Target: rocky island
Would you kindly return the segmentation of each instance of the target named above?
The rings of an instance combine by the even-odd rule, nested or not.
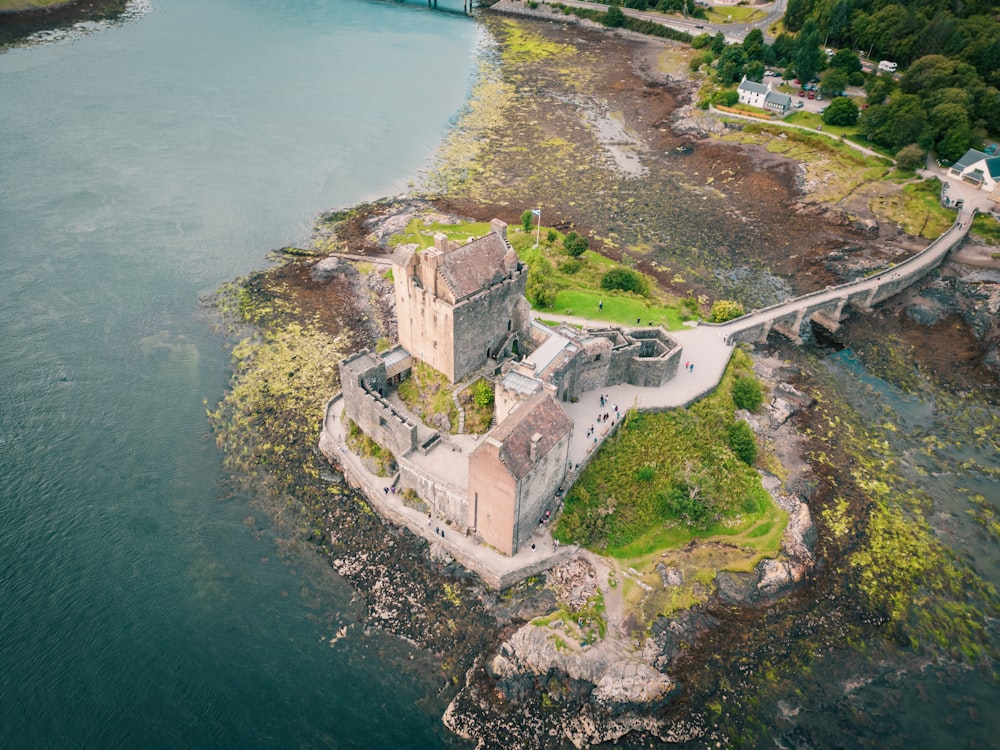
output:
[[[492,219],[516,228],[524,208],[543,205],[553,255],[571,231],[585,233],[599,254],[584,257],[589,264],[613,263],[650,279],[665,297],[642,302],[667,324],[669,300],[693,299],[689,312],[708,318],[711,299],[738,299],[748,309],[890,268],[929,244],[874,209],[904,195],[901,184],[860,178],[825,143],[775,135],[696,111],[683,46],[564,25],[493,18],[486,21],[501,45],[499,59],[485,61],[474,97],[427,182],[429,198],[398,198],[320,217],[312,246],[284,252],[292,260],[226,291],[219,304],[264,332],[236,348],[237,371],[232,392],[212,417],[232,470],[269,486],[272,510],[320,548],[368,601],[367,625],[386,628],[441,656],[445,688],[455,695],[443,719],[454,732],[487,747],[584,747],[612,740],[712,743],[760,735],[789,678],[822,654],[881,637],[930,647],[983,666],[996,656],[986,623],[998,606],[991,586],[944,549],[925,520],[893,499],[904,480],[895,478],[888,443],[836,397],[838,386],[813,356],[774,338],[739,355],[710,406],[749,426],[762,454],[749,462],[776,515],[746,525],[747,536],[735,545],[684,522],[689,541],[630,563],[639,554],[606,555],[570,539],[557,554],[549,528],[533,518],[561,507],[530,506],[531,533],[514,535],[508,552],[528,558],[528,568],[495,590],[461,566],[449,520],[468,519],[469,507],[450,512],[404,483],[393,496],[374,463],[348,471],[355,485],[371,485],[367,500],[312,453],[323,403],[352,349],[378,350],[401,337],[397,317],[400,236]],[[848,320],[836,336],[884,352],[883,376],[890,378],[907,336],[925,335],[928,324],[958,328],[950,351],[925,347],[909,355],[929,379],[989,401],[996,398],[996,281],[980,265],[973,272],[949,262],[942,272],[883,308],[877,322]],[[753,409],[735,412],[732,383],[752,376],[766,395]],[[399,526],[386,525],[366,510],[383,485],[386,503],[398,498]],[[592,448],[594,464],[570,460],[569,441],[559,466],[580,467],[579,487],[600,474],[600,447]],[[573,477],[538,492],[539,503],[565,493],[570,508]],[[616,312],[617,297],[607,292],[587,315]],[[440,543],[425,528],[428,511],[449,529]],[[778,731],[803,731],[787,703]],[[627,433],[667,428],[637,418]],[[497,261],[513,274],[521,262],[504,251]],[[513,354],[501,335],[488,354]],[[605,391],[628,383],[595,382],[603,407]],[[945,356],[952,365],[937,376],[934,358]],[[530,350],[529,323],[521,319],[524,347]],[[788,142],[802,165],[780,154]],[[972,422],[998,419],[987,407]],[[335,443],[324,451],[335,461],[342,452]],[[994,439],[988,429],[977,433],[984,446]],[[606,438],[625,441],[630,434],[608,431]],[[986,251],[975,257],[988,268],[993,260]],[[764,555],[753,539],[772,542]],[[391,274],[384,260],[396,252]]]

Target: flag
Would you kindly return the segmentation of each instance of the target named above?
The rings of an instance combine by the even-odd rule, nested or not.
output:
[[[540,216],[540,209],[532,209],[532,214],[536,216]]]

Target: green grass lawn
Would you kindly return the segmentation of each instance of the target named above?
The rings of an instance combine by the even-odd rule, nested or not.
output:
[[[591,291],[565,290],[559,292],[554,306],[544,310],[557,314],[571,315],[629,326],[650,324],[662,326],[669,330],[676,330],[684,327],[677,307],[666,307],[653,304],[647,300],[633,296],[615,296],[605,291]],[[599,309],[599,302],[603,302],[603,310]]]
[[[552,268],[547,277],[558,290],[554,306],[539,309],[555,314],[572,315],[624,325],[649,324],[660,325],[672,331],[681,328],[686,314],[676,300],[659,291],[654,279],[649,279],[650,294],[647,298],[630,292],[601,290],[601,278],[609,270],[622,265],[591,250],[584,252],[573,264],[561,245],[565,235],[556,231],[555,241],[548,241],[549,228],[543,226],[539,235],[535,228],[526,233],[521,226],[510,225],[507,229],[508,240],[520,257],[529,267],[550,264]],[[487,234],[490,230],[490,223],[480,222],[455,224],[427,223],[419,217],[412,220],[402,232],[391,238],[390,245],[414,244],[424,247],[432,246],[435,233],[443,233],[450,239],[461,242]]]
[[[564,509],[553,532],[562,542],[575,543],[619,559],[638,560],[666,549],[678,548],[693,540],[725,539],[751,552],[745,564],[751,566],[762,556],[776,555],[787,518],[763,488],[756,469],[741,462],[729,448],[726,437],[735,417],[731,388],[736,377],[751,372],[750,357],[738,349],[716,391],[688,408],[658,413],[630,413],[621,429],[605,443],[567,495]]]
[[[758,9],[748,6],[719,6],[708,9],[706,13],[707,19],[710,23],[720,24],[729,23],[747,23],[762,19],[766,16],[766,13]]]

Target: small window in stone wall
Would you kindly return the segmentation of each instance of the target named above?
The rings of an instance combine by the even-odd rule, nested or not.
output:
[[[386,420],[382,417],[380,415],[379,420],[379,426],[384,428],[387,424]]]
[[[602,359],[602,355],[601,354],[597,354],[594,359],[595,362],[599,361]]]

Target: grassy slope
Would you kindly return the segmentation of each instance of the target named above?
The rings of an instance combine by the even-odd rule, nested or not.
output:
[[[0,0],[0,13],[7,12],[20,12],[54,8],[74,3],[77,0]]]

